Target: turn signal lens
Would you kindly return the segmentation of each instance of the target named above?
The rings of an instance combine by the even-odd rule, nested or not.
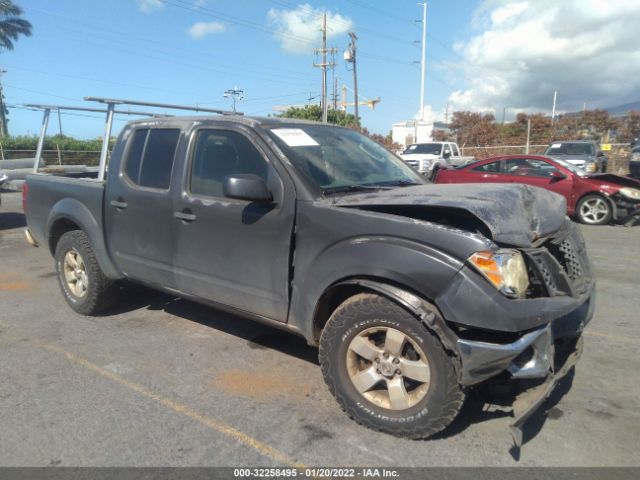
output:
[[[501,249],[494,252],[490,251],[483,251],[474,253],[468,260],[480,273],[502,293],[510,297],[523,297],[529,286],[529,280],[525,262],[520,252],[516,250],[508,249]]]

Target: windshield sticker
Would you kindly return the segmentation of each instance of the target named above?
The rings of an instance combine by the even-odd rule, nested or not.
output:
[[[556,144],[552,144],[551,147],[552,148],[561,148],[561,144],[559,143],[554,143]]]
[[[281,128],[271,130],[282,140],[290,147],[319,146],[319,144],[309,135],[301,129],[295,128]]]

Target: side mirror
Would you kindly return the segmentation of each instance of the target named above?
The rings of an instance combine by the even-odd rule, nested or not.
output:
[[[444,150],[443,154],[443,158],[447,159],[451,157],[451,151],[449,150]]]
[[[598,150],[596,156],[597,157],[601,158],[606,156],[605,152],[601,150]]]
[[[562,180],[567,178],[565,174],[564,174],[559,171],[555,170],[556,171],[552,171],[550,176],[552,179],[553,180]]]
[[[236,174],[225,178],[223,185],[223,192],[226,197],[256,202],[272,202],[272,194],[268,189],[264,180],[256,175],[250,174]]]

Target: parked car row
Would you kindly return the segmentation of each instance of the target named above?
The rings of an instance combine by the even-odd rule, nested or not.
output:
[[[532,155],[513,155],[491,158],[455,168],[440,169],[435,179],[435,183],[520,183],[540,187],[558,193],[566,199],[567,214],[586,224],[595,225],[603,225],[612,222],[626,223],[640,215],[640,180],[612,174],[589,174],[567,161],[544,156]]]

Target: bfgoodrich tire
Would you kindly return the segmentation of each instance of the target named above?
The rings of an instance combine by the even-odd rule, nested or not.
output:
[[[75,230],[63,234],[56,245],[55,256],[55,262],[58,281],[64,297],[71,308],[76,312],[87,315],[93,315],[99,313],[112,305],[117,298],[117,285],[111,280],[106,277],[100,268],[87,236],[83,231]]]
[[[457,415],[464,401],[465,396],[458,382],[453,364],[437,337],[426,328],[424,324],[398,305],[383,297],[373,294],[358,294],[343,302],[331,316],[321,335],[319,357],[325,381],[334,397],[349,416],[364,426],[398,436],[412,439],[427,438],[446,428]]]

